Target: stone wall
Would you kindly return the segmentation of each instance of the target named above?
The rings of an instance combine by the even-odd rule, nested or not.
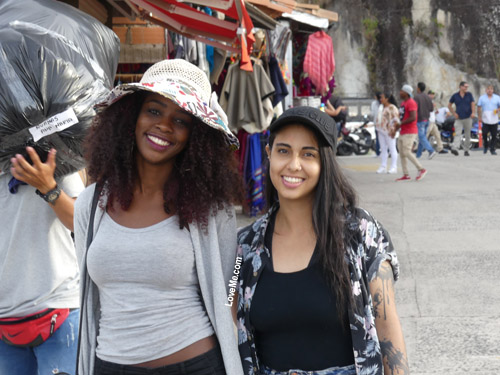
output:
[[[337,92],[343,96],[370,97],[375,90],[390,91],[397,94],[402,84],[409,83],[415,87],[417,82],[423,81],[438,94],[444,105],[452,93],[457,91],[459,82],[463,80],[470,82],[471,91],[476,97],[484,92],[484,85],[490,82],[500,89],[500,2],[496,0],[351,0],[332,0],[323,2],[323,7],[339,12],[339,22],[328,31],[333,40],[337,66],[336,74]]]

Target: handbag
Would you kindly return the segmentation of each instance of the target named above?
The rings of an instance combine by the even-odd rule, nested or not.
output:
[[[56,330],[61,326],[69,314],[69,308],[59,309],[49,308],[36,313],[22,317],[14,318],[4,318],[0,319],[0,337],[3,342],[12,346],[21,347],[35,347],[40,345],[53,335]]]

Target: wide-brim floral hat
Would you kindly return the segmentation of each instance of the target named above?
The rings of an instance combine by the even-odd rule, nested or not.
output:
[[[239,148],[239,142],[235,135],[230,131],[226,114],[220,106],[215,92],[211,93],[211,85],[205,73],[196,66],[183,59],[162,60],[149,68],[144,74],[140,82],[119,85],[112,90],[105,100],[97,105],[97,109],[101,111],[127,95],[141,90],[159,94],[171,100],[183,109],[211,127],[224,133],[230,146],[235,149]]]

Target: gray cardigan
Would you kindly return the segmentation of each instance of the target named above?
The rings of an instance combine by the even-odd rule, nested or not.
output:
[[[219,341],[227,375],[243,375],[243,374],[231,312],[231,308],[227,306],[228,284],[233,274],[236,257],[237,242],[236,237],[236,216],[231,206],[232,214],[228,214],[225,210],[219,210],[215,216],[209,216],[206,230],[198,224],[193,224],[189,227],[195,255],[196,268],[203,300],[210,320]],[[81,193],[75,203],[74,226],[75,244],[81,275],[81,283],[86,282],[85,297],[81,288],[81,339],[77,375],[93,375],[98,325],[100,314],[99,294],[96,286],[89,277],[84,260],[86,249],[87,232],[95,184],[92,184]],[[98,206],[96,212],[94,224],[94,236],[98,230],[104,211]]]

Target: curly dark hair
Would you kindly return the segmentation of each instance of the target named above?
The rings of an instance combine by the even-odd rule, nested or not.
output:
[[[167,213],[171,213],[173,209],[178,215],[181,229],[194,221],[207,225],[209,214],[214,214],[228,204],[240,203],[243,199],[243,183],[237,169],[237,159],[229,147],[222,132],[208,126],[193,116],[194,120],[190,137],[185,149],[176,158],[175,167],[164,188],[164,208]],[[103,194],[108,194],[107,208],[111,207],[116,200],[125,211],[129,208],[132,202],[134,185],[138,178],[136,162],[135,132],[136,122],[147,93],[139,91],[124,97],[96,116],[85,142],[85,157],[88,163],[88,171],[90,178],[104,188]]]

